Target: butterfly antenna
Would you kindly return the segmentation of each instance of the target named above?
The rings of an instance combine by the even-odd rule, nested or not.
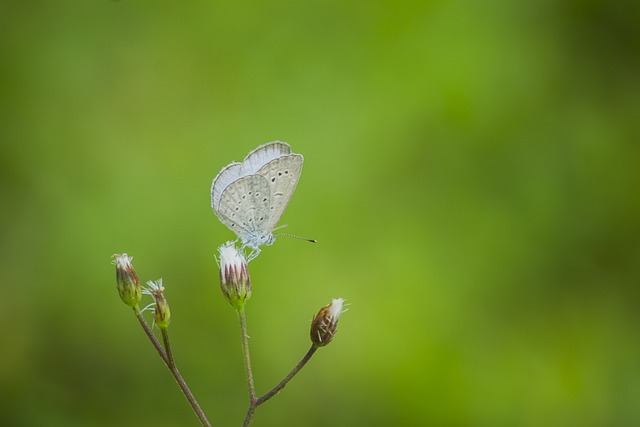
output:
[[[317,240],[315,239],[311,239],[295,235],[287,233],[278,233],[277,236],[283,236],[290,237],[298,239],[307,241],[313,243],[317,243]]]

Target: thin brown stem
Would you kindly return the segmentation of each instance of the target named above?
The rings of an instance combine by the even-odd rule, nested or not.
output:
[[[167,355],[168,361],[168,366],[180,388],[203,426],[207,427],[211,427],[211,425],[203,411],[186,383],[180,373],[175,363],[172,352],[169,340],[168,331],[166,328],[161,329],[163,340]]]
[[[244,422],[243,427],[249,426],[254,416],[257,407],[270,399],[280,392],[288,383],[306,364],[311,358],[318,348],[314,344],[311,347],[303,357],[285,377],[274,387],[268,392],[259,398],[254,397],[250,400],[250,404],[247,410]]]
[[[134,307],[134,312],[138,320],[149,339],[156,350],[167,366],[169,368],[169,362],[168,357],[165,351],[156,337],[153,333],[150,327],[144,318],[138,307]]]
[[[248,409],[243,423],[243,427],[248,427],[250,424],[254,416],[257,406],[251,403]]]
[[[205,427],[212,427],[180,373],[174,361],[169,341],[168,333],[166,329],[162,329],[162,334],[165,347],[164,350],[140,311],[138,307],[134,307],[134,312],[139,321],[143,329],[165,364],[169,369],[191,406],[201,423]]]
[[[287,375],[271,390],[256,400],[256,406],[260,405],[273,397],[283,389],[287,384],[306,364],[311,358],[315,352],[319,348],[314,345],[313,344],[305,355]]]

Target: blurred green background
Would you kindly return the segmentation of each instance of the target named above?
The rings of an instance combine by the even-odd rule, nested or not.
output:
[[[640,426],[640,144],[640,3],[595,1],[485,2],[457,1],[396,2],[392,1],[150,2],[126,1],[3,2],[0,6],[0,187],[3,195],[0,205],[0,426],[197,426],[197,420],[131,314],[117,297],[111,254],[128,252],[142,280],[163,278],[173,317],[171,332],[178,365],[215,426],[240,426],[247,403],[237,319],[220,292],[214,255],[219,244],[233,237],[208,207],[211,180],[222,167],[263,143],[280,138],[306,157],[303,176],[283,220],[287,232],[319,239],[317,246],[282,237],[250,264],[254,290],[247,312],[258,393],[264,393],[284,375],[307,350],[310,316],[336,296],[352,303],[332,344],[320,352],[280,395],[257,411],[254,426]]]

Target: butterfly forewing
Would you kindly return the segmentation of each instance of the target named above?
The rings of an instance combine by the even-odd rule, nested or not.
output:
[[[270,213],[268,221],[265,226],[270,234],[277,224],[287,206],[300,178],[303,162],[303,156],[298,154],[290,154],[271,161],[261,168],[257,173],[266,179],[270,189],[269,209]]]
[[[243,168],[241,163],[234,162],[223,168],[213,180],[211,191],[212,207],[217,213],[217,211],[222,193],[231,183],[242,177],[242,170]]]
[[[278,141],[274,141],[260,146],[249,153],[245,158],[243,162],[243,172],[248,175],[251,174],[255,174],[268,163],[277,158],[291,154],[291,147],[286,143]]]

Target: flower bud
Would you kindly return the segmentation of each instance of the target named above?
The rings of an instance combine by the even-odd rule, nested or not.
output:
[[[117,287],[120,297],[125,304],[131,307],[136,308],[141,298],[141,285],[136,273],[131,263],[132,258],[126,254],[114,254],[111,258],[115,258],[112,263],[116,265],[116,273]]]
[[[310,335],[313,344],[317,347],[321,347],[330,343],[334,336],[337,330],[337,327],[340,316],[343,312],[343,307],[344,299],[338,297],[337,299],[333,299],[331,304],[327,305],[321,309],[312,321]]]
[[[235,309],[239,311],[243,309],[246,302],[251,296],[252,291],[247,263],[243,254],[234,246],[233,242],[227,242],[219,248],[220,259],[219,260],[221,289],[225,297]]]
[[[170,321],[170,311],[169,306],[163,294],[165,288],[163,287],[161,278],[156,281],[148,281],[147,286],[142,292],[153,297],[155,304],[153,310],[155,324],[162,329],[168,328]]]

